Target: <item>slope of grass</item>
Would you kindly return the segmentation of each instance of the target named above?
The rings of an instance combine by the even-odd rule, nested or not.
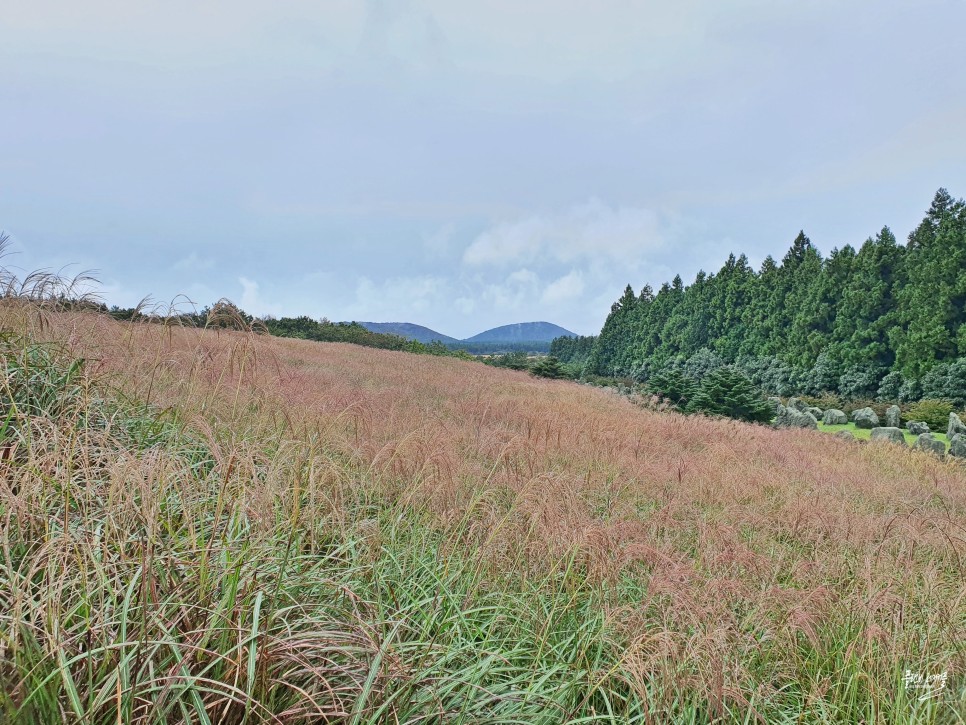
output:
[[[818,426],[818,430],[828,433],[835,433],[841,431],[849,431],[857,440],[870,440],[871,436],[871,429],[867,429],[857,428],[854,423],[850,423],[842,425],[827,425],[819,421]],[[907,430],[903,429],[903,435],[908,445],[912,446],[916,441],[918,437]],[[942,441],[946,446],[948,451],[949,443],[946,433],[933,432],[933,437],[937,440]]]
[[[599,391],[464,362],[333,344],[122,323],[84,314],[38,316],[27,306],[1,308],[5,373],[0,494],[0,720],[14,723],[623,722],[963,722],[966,625],[966,476],[962,468],[914,453],[856,446],[821,435],[646,411]],[[924,700],[902,681],[906,672],[949,675],[945,689]]]

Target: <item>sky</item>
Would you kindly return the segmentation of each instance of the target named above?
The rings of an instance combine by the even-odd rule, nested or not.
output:
[[[13,240],[6,266],[96,271],[105,303],[131,307],[144,298],[202,306],[227,297],[251,314],[419,323],[458,338],[511,322],[547,320],[581,334],[595,334],[623,289],[718,270],[730,252],[745,253],[755,267],[768,255],[781,257],[801,228],[822,251],[861,242],[887,224],[901,240],[918,223],[938,187],[966,196],[966,0],[679,0],[673,3],[644,0],[272,0],[3,1],[0,13],[0,226]]]

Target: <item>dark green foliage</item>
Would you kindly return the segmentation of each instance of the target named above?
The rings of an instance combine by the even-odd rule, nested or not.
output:
[[[950,413],[954,411],[954,406],[949,400],[925,399],[909,406],[903,413],[903,420],[927,422],[931,430],[938,432],[946,432]]]
[[[413,343],[398,335],[371,332],[359,323],[333,323],[325,319],[317,321],[307,316],[301,316],[296,318],[265,319],[265,324],[270,333],[277,336],[298,338],[324,342],[344,342],[392,350],[405,350]]]
[[[836,394],[826,392],[816,396],[808,396],[810,395],[801,396],[801,400],[809,407],[818,407],[824,411],[830,409],[839,409],[844,411],[846,405],[842,399]]]
[[[446,344],[450,349],[463,351],[473,355],[493,355],[514,352],[533,353],[540,354],[549,352],[551,346],[550,342],[538,340],[539,341],[491,342],[478,342],[462,341]]]
[[[651,391],[683,409],[697,392],[698,386],[694,380],[675,369],[667,369],[653,375],[646,385]]]
[[[945,398],[960,408],[966,404],[966,358],[962,358],[952,362],[937,365],[924,375],[921,381],[921,393],[923,398]]]
[[[836,393],[848,398],[875,398],[909,401],[924,395],[966,399],[962,376],[943,368],[966,356],[966,203],[939,189],[925,218],[903,246],[886,226],[857,249],[847,245],[823,258],[804,232],[799,233],[780,262],[768,256],[756,273],[743,256],[730,255],[717,273],[699,272],[689,287],[679,277],[662,285],[656,294],[647,286],[637,296],[628,284],[587,353],[584,375],[631,376],[643,383],[670,366],[698,379],[721,364],[733,364],[766,393],[781,395]]]
[[[905,381],[900,371],[893,371],[884,376],[880,383],[877,394],[877,399],[881,401],[897,401],[901,400],[901,395]]]
[[[840,407],[851,419],[852,413],[857,410],[868,407],[874,411],[880,420],[880,423],[884,425],[886,408],[887,409],[891,403],[870,399],[849,399],[843,401]]]
[[[721,416],[752,422],[768,423],[774,416],[773,411],[749,379],[733,367],[725,366],[708,373],[686,407],[687,412]]]
[[[490,357],[482,359],[485,363],[494,367],[498,367],[516,370],[528,370],[530,366],[530,362],[526,352],[518,351]]]
[[[843,366],[830,351],[826,350],[819,354],[812,368],[806,373],[800,377],[798,389],[804,394],[819,395],[825,392],[839,390],[842,376],[844,371]]]
[[[895,347],[898,368],[908,377],[919,378],[938,362],[966,355],[966,307],[966,207],[962,200],[954,200],[945,189],[939,189],[921,225],[909,236],[906,269],[907,282],[898,293],[898,317],[900,325],[893,331],[892,342]]]
[[[789,363],[775,356],[767,356],[760,358],[743,357],[739,359],[737,365],[742,371],[754,384],[768,394],[786,397],[801,391],[802,387],[801,373]]]
[[[839,379],[838,390],[840,394],[849,399],[865,398],[874,397],[879,389],[881,380],[884,376],[885,370],[877,367],[872,364],[860,364],[846,368]]]
[[[685,375],[698,382],[700,382],[709,374],[726,365],[725,360],[718,354],[706,348],[703,348],[682,363],[682,371]]]
[[[530,371],[535,376],[554,379],[562,379],[568,377],[567,373],[563,368],[557,358],[552,356],[547,356],[531,366]]]
[[[550,343],[549,354],[559,359],[562,363],[571,364],[583,368],[589,359],[596,337],[597,336],[580,336],[572,337],[565,336],[556,338]]]

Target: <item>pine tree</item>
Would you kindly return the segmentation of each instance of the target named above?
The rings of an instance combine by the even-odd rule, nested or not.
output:
[[[922,223],[909,237],[905,268],[908,281],[898,293],[899,323],[892,335],[898,366],[906,377],[919,378],[937,363],[965,353],[966,334],[962,329],[966,316],[966,208],[962,200],[954,201],[945,189],[939,189]]]
[[[568,377],[566,372],[562,367],[558,359],[551,355],[536,363],[530,368],[530,372],[535,376],[553,379],[559,379]]]
[[[773,410],[764,400],[748,378],[731,366],[726,366],[710,372],[704,379],[700,387],[690,400],[686,408],[686,412],[697,412],[728,417],[751,422],[769,423],[773,416]]]

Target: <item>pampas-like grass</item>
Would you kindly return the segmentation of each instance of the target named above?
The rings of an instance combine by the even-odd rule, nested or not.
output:
[[[250,328],[207,330],[115,321],[94,313],[48,311],[42,326],[22,301],[0,308],[6,376],[0,515],[0,714],[11,722],[287,722],[953,722],[966,705],[962,688],[966,646],[966,474],[960,465],[892,447],[854,445],[814,431],[788,431],[646,409],[595,389],[458,360],[256,335]],[[905,672],[950,673],[945,691],[923,700],[902,681]]]

